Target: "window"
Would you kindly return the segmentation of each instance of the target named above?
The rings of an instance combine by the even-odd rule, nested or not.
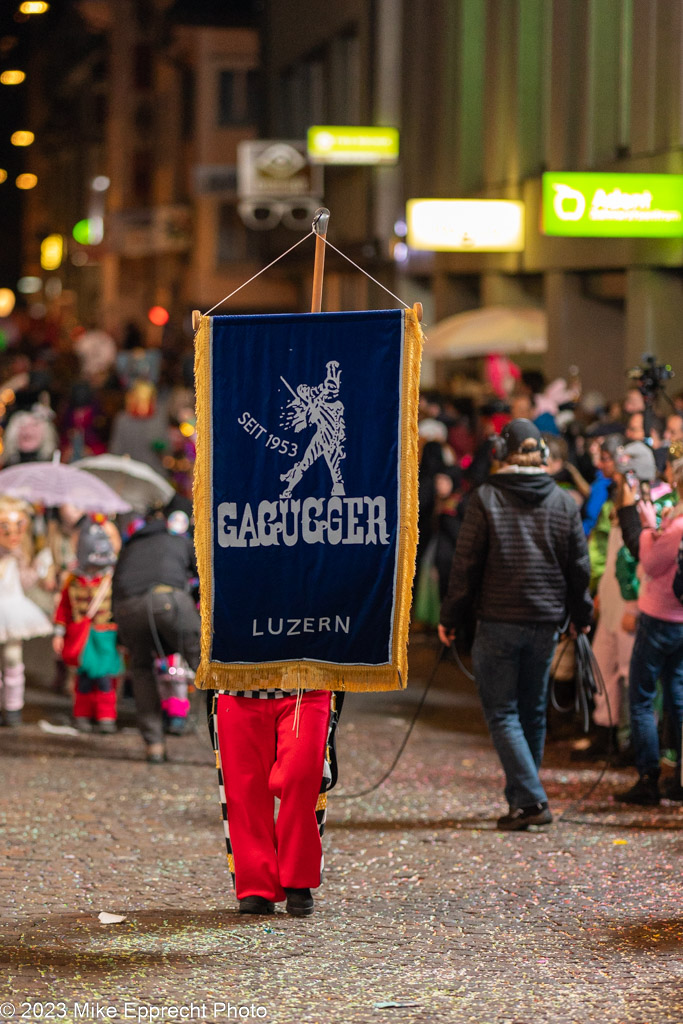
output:
[[[231,262],[252,259],[261,260],[261,233],[247,228],[239,217],[236,207],[233,203],[222,203],[218,208],[217,243],[216,259],[218,267]]]
[[[153,59],[151,46],[147,43],[140,43],[135,46],[133,62],[133,71],[134,85],[137,90],[147,90],[151,88],[152,84],[152,63]]]
[[[153,166],[151,151],[139,150],[134,153],[132,172],[132,186],[134,203],[138,206],[143,206],[149,203],[151,198]]]
[[[219,73],[218,80],[218,126],[254,125],[258,124],[260,119],[260,88],[259,73],[255,70],[224,70]]]

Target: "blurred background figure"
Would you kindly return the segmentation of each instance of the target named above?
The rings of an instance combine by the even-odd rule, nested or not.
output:
[[[33,637],[50,635],[53,631],[51,623],[37,605],[25,595],[24,588],[34,583],[36,574],[29,564],[25,546],[29,524],[26,504],[18,499],[0,496],[0,665],[1,679],[0,688],[2,723],[6,726],[16,726],[21,723],[24,704],[25,674],[23,656],[23,641]]]
[[[40,403],[35,403],[30,410],[19,410],[10,417],[4,432],[3,467],[25,462],[38,461],[49,461],[58,448],[59,439],[54,424],[54,414],[49,407]]]
[[[73,711],[74,724],[80,732],[91,732],[94,728],[101,733],[116,732],[116,685],[123,666],[117,648],[117,630],[112,618],[111,588],[113,568],[118,552],[102,516],[84,518],[79,522],[74,572],[66,578],[55,615],[55,633],[53,644],[55,654],[76,670]]]
[[[121,642],[130,652],[130,666],[139,727],[146,746],[146,758],[152,764],[162,763],[166,758],[161,700],[155,672],[155,658],[180,653],[195,672],[200,660],[200,618],[189,590],[189,581],[197,575],[194,546],[189,535],[170,532],[164,511],[148,513],[145,524],[130,537],[123,548],[116,567],[113,585],[114,615],[118,625]]]

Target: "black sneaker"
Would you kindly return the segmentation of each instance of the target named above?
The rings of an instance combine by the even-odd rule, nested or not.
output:
[[[239,905],[238,912],[241,914],[264,915],[269,915],[274,913],[274,903],[259,895],[251,895],[239,900]]]
[[[639,779],[630,789],[624,792],[616,794],[615,798],[618,802],[646,806],[657,806],[660,802],[660,795],[658,783],[658,775],[643,774]]]
[[[497,828],[506,831],[517,831],[526,830],[529,825],[544,825],[552,823],[553,817],[547,802],[544,802],[521,808],[511,806],[508,813],[497,820]]]
[[[683,802],[683,786],[680,782],[678,777],[674,776],[666,781],[662,787],[661,794],[665,799],[679,802]]]
[[[304,917],[311,916],[314,911],[314,901],[310,889],[306,888],[284,888],[287,895],[286,908],[287,913],[296,917]]]

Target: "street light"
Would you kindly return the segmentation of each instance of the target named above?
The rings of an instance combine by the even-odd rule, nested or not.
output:
[[[169,312],[163,307],[159,305],[155,305],[148,310],[148,318],[153,325],[160,326],[164,326],[169,320]]]
[[[15,183],[17,188],[24,190],[29,190],[35,187],[38,183],[38,179],[36,175],[31,173],[21,173],[16,179]]]
[[[2,168],[0,168],[0,184],[5,182],[7,179],[8,175],[6,170]]]
[[[41,267],[46,270],[51,271],[58,269],[62,262],[64,247],[62,234],[52,234],[47,236],[42,240],[40,250],[40,259]]]
[[[10,315],[15,305],[15,296],[13,291],[8,288],[0,288],[0,317],[6,317]]]
[[[20,130],[13,133],[10,138],[12,145],[19,147],[24,147],[29,146],[35,141],[35,136],[33,132],[25,130]]]
[[[19,7],[19,12],[26,15],[41,14],[46,12],[49,8],[49,4],[43,0],[24,0]]]
[[[25,72],[15,69],[3,71],[0,75],[0,84],[7,85],[14,85],[21,84],[26,78]]]

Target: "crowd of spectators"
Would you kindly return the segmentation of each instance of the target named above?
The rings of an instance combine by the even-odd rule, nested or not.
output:
[[[510,397],[489,399],[477,407],[471,399],[456,399],[433,392],[422,395],[420,413],[420,538],[414,618],[418,630],[437,626],[463,518],[474,490],[499,468],[493,441],[511,421],[524,417],[537,425],[547,449],[544,469],[577,504],[588,543],[591,571],[590,592],[596,606],[591,641],[599,672],[599,692],[595,695],[590,737],[576,742],[573,760],[636,766],[638,783],[616,797],[628,803],[656,805],[662,797],[683,801],[681,773],[681,729],[683,722],[683,608],[672,590],[678,544],[683,528],[683,504],[679,498],[683,479],[683,392],[668,397],[661,388],[651,395],[634,380],[619,401],[607,401],[594,392],[584,396],[577,383],[571,387],[558,380],[546,386],[539,373],[521,374]],[[461,623],[458,640],[467,648],[473,639],[475,607],[471,624]],[[675,771],[659,788],[661,767]]]
[[[130,323],[117,341],[104,331],[77,329],[69,336],[43,322],[15,321],[0,333],[0,469],[42,462],[72,464],[89,457],[124,456],[145,470],[150,481],[150,501],[121,516],[94,515],[91,507],[64,499],[57,504],[25,500],[0,494],[0,577],[12,581],[12,590],[4,584],[0,602],[0,723],[8,727],[22,724],[24,693],[23,640],[54,633],[55,688],[73,695],[72,725],[81,732],[115,733],[117,726],[117,694],[124,671],[117,648],[117,621],[133,598],[140,597],[136,636],[125,641],[135,654],[128,657],[127,683],[136,699],[139,722],[150,761],[164,761],[163,731],[182,733],[187,723],[187,690],[195,663],[200,621],[190,594],[191,577],[196,574],[191,541],[191,499],[195,446],[193,355],[189,340],[175,342],[170,333],[162,346],[149,346],[137,326]],[[118,556],[135,540],[135,567],[146,564],[147,535],[160,528],[169,539],[148,580],[128,579],[131,559]],[[181,623],[178,609],[183,601],[190,603]],[[125,482],[118,494],[126,501]]]

